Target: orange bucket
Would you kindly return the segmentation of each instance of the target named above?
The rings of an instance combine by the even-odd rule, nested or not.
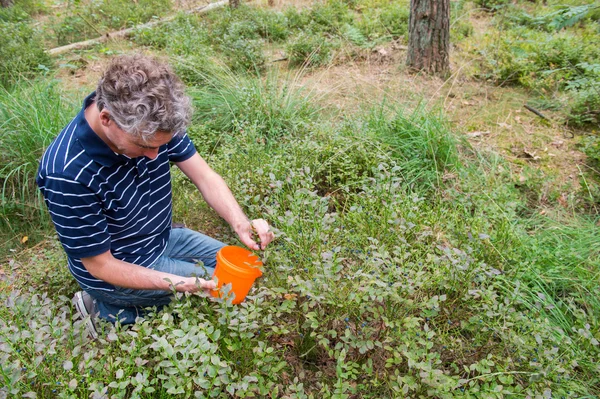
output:
[[[218,251],[216,257],[216,265],[214,277],[217,277],[217,288],[210,293],[214,297],[222,297],[225,295],[221,291],[221,287],[226,284],[231,284],[231,293],[236,294],[231,303],[236,304],[243,302],[254,282],[256,278],[262,276],[262,272],[260,268],[263,264],[255,254],[243,248],[236,246],[225,246]]]

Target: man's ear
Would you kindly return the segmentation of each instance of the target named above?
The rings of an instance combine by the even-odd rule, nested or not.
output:
[[[108,111],[105,109],[103,109],[99,114],[100,121],[102,125],[102,126],[107,127],[113,122]]]

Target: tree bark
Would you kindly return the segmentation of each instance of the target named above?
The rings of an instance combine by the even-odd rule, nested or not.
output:
[[[229,0],[229,2],[230,8],[234,9],[239,7],[240,3],[240,0]]]
[[[4,8],[11,6],[13,4],[13,0],[0,0],[0,6]]]
[[[450,7],[449,0],[411,0],[411,8],[409,20],[409,43],[407,55],[407,66],[413,69],[422,71],[432,74],[445,74],[449,69],[449,37]]]

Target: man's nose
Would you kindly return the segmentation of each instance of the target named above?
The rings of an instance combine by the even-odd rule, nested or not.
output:
[[[146,158],[155,159],[158,155],[159,149],[157,148],[155,149],[148,149],[144,151],[144,156],[148,157]]]

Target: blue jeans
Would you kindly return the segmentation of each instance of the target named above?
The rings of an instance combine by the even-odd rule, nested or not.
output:
[[[219,241],[195,231],[185,228],[176,228],[171,230],[170,237],[163,255],[148,268],[185,277],[197,276],[208,280],[212,277],[216,263],[216,252],[225,245]],[[134,324],[136,317],[145,315],[144,308],[156,306],[161,308],[172,300],[173,296],[171,292],[159,290],[140,290],[117,287],[113,292],[91,289],[86,291],[96,300],[99,317],[114,323],[118,320],[122,324]],[[199,265],[198,261],[204,263]]]

